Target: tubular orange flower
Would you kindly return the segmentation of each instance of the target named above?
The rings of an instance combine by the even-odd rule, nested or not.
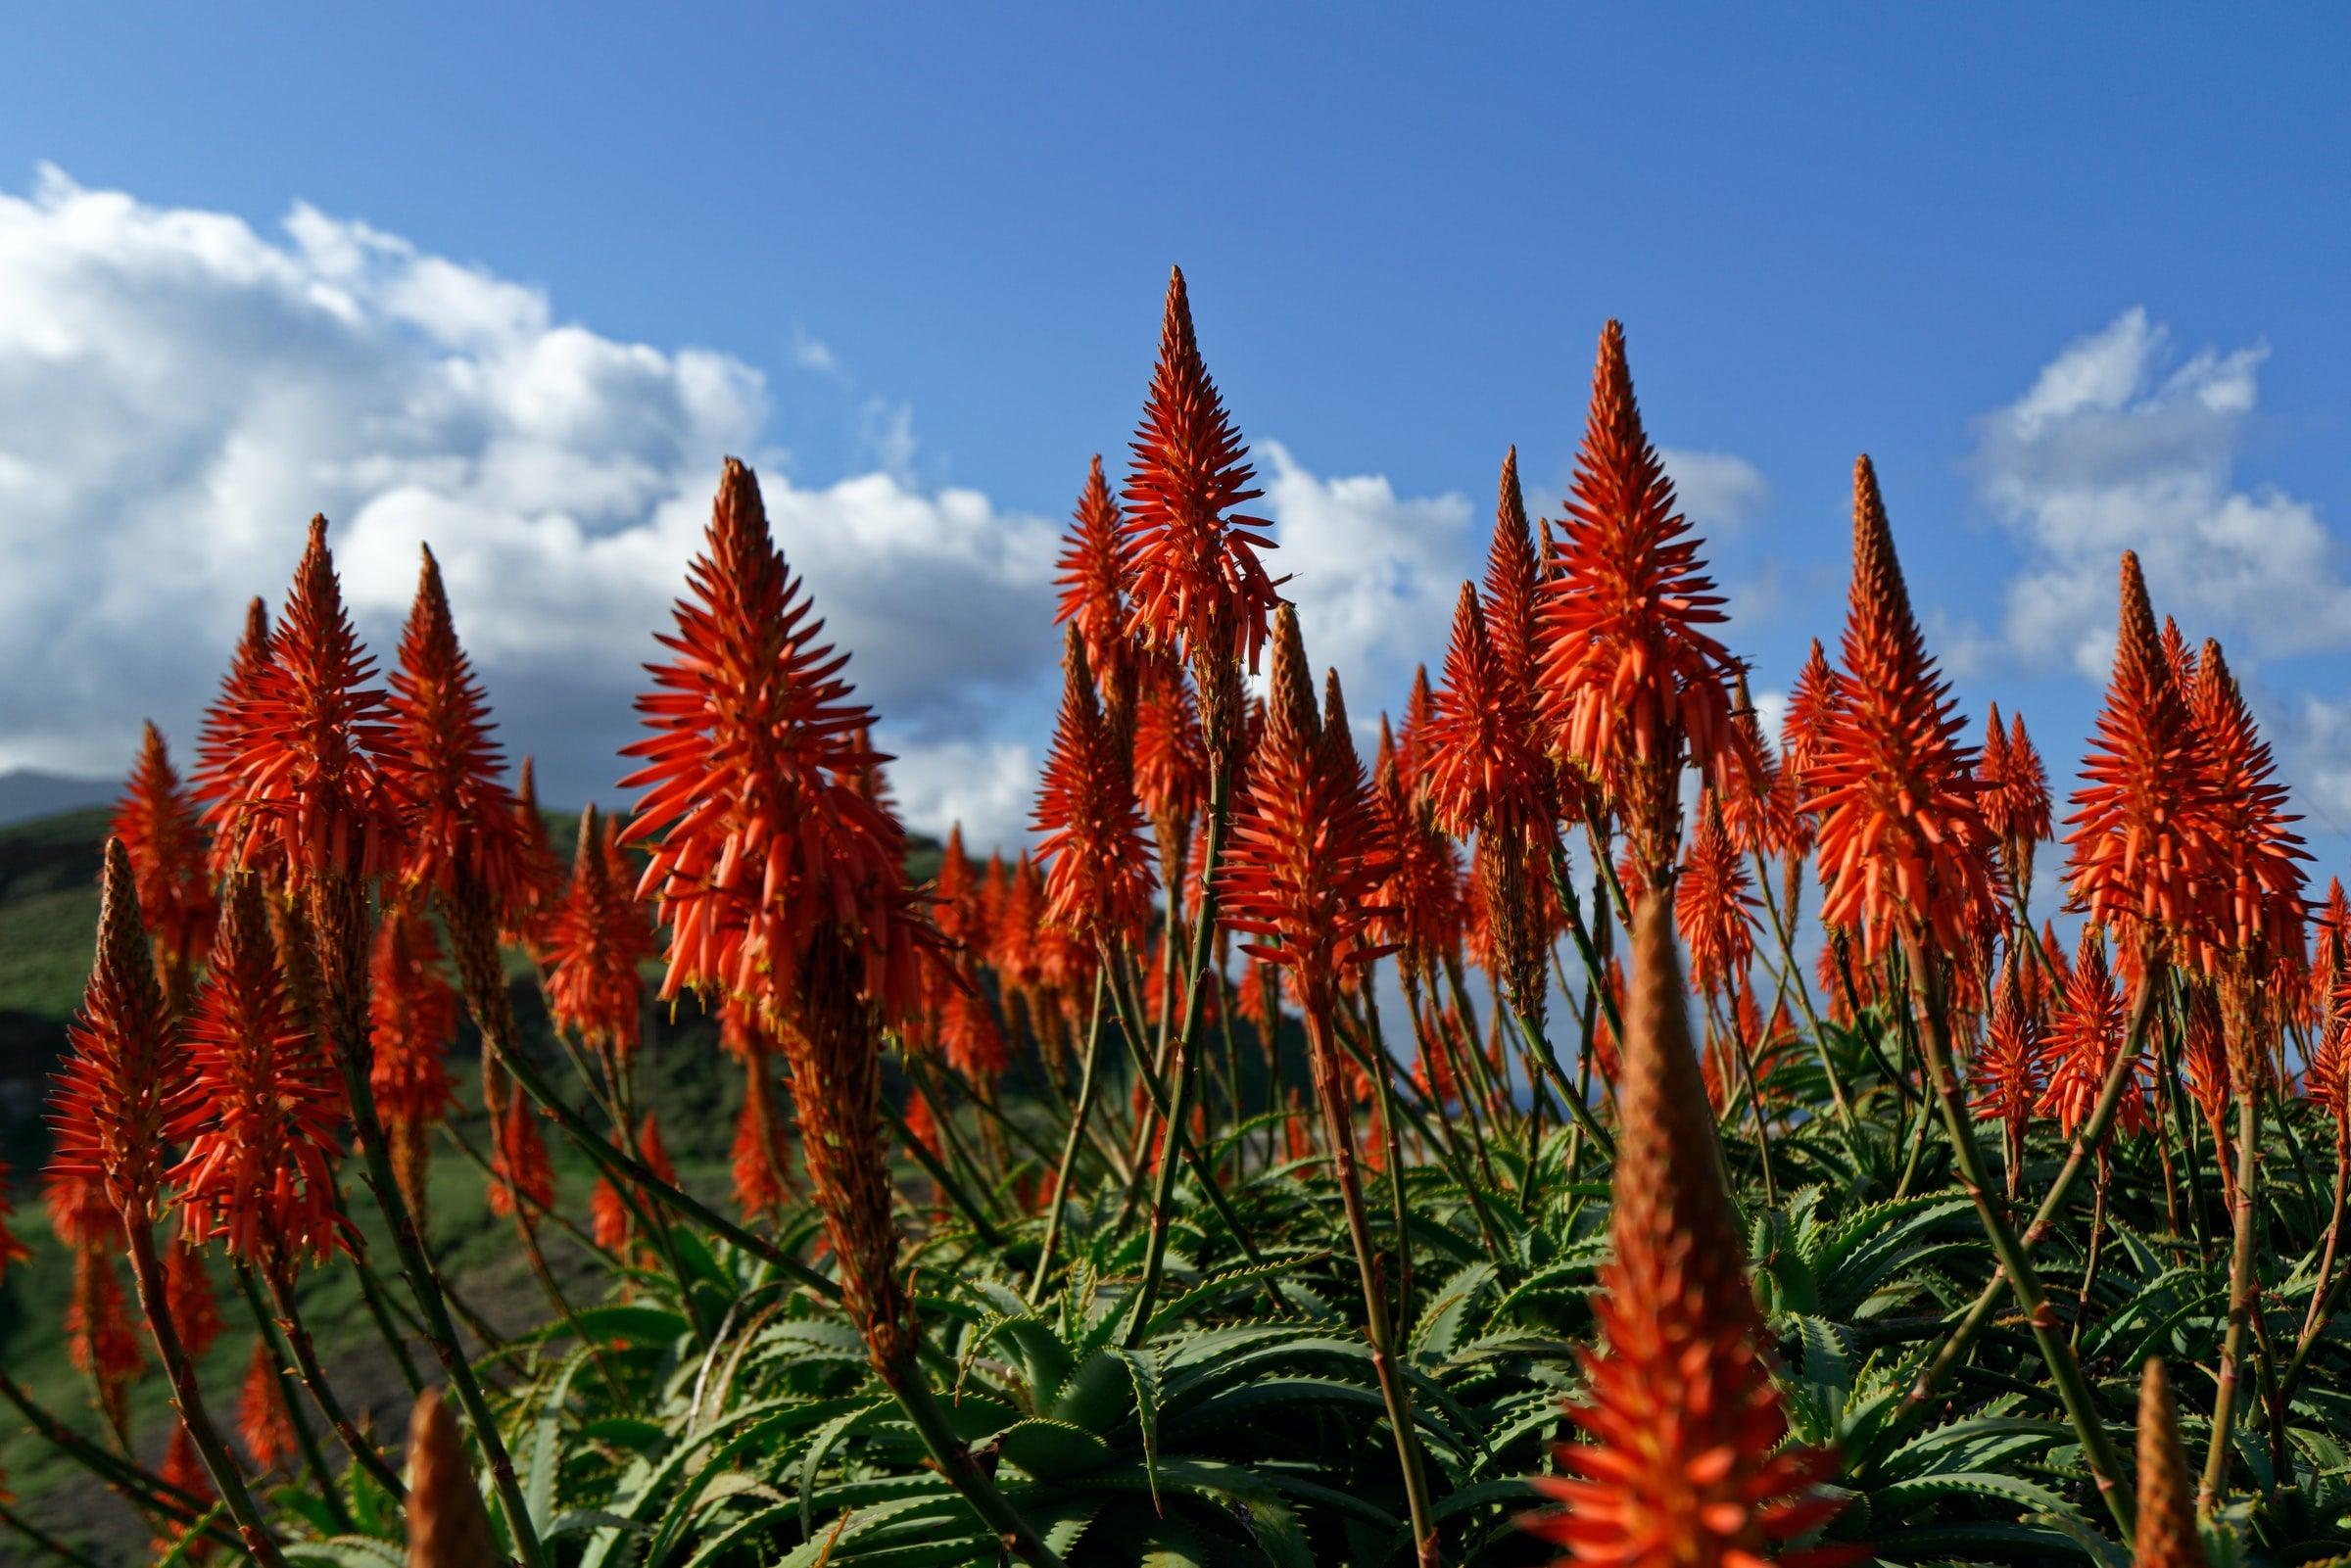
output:
[[[2302,954],[2304,874],[2299,863],[2309,858],[2291,825],[2301,819],[2286,810],[2287,792],[2276,779],[2270,747],[2261,740],[2217,641],[2205,641],[2189,697],[2190,714],[2202,742],[2200,753],[2212,789],[2215,867],[2222,888],[2212,939],[2223,952],[2244,955],[2256,973]],[[2217,953],[2207,956],[2208,968],[2220,961]]]
[[[1416,667],[1396,739],[1398,769],[1401,781],[1409,796],[1417,801],[1424,795],[1429,734],[1436,717],[1436,702],[1425,663]]]
[[[1524,687],[1512,679],[1488,633],[1476,588],[1464,582],[1460,595],[1434,715],[1423,737],[1426,792],[1441,825],[1451,833],[1495,832],[1517,838],[1550,822],[1553,814],[1546,789],[1548,767],[1536,745]]]
[[[2038,1110],[2056,1118],[2062,1135],[2072,1139],[2087,1119],[2117,1053],[2125,1048],[2126,1021],[2124,1004],[2110,974],[2104,940],[2095,927],[2086,927],[2068,978],[2064,1001],[2049,1026],[2047,1052],[2049,1070]],[[2130,1068],[2117,1124],[2129,1134],[2143,1131],[2147,1124],[2144,1091],[2145,1063],[2139,1060]]]
[[[457,1029],[457,997],[442,971],[442,957],[432,925],[412,900],[399,899],[386,911],[375,941],[370,968],[370,1089],[385,1128],[396,1179],[420,1225],[427,1209],[426,1170],[431,1131],[456,1104],[446,1055]]]
[[[1582,1564],[1745,1568],[1768,1562],[1810,1568],[1867,1558],[1853,1547],[1790,1546],[1829,1520],[1840,1503],[1814,1488],[1834,1471],[1830,1454],[1786,1444],[1788,1420],[1772,1377],[1762,1323],[1747,1277],[1743,1237],[1720,1182],[1702,1073],[1691,1043],[1670,913],[1661,899],[1649,899],[1634,907],[1632,984],[1618,1100],[1621,1117],[1610,1219],[1613,1252],[1592,1303],[1602,1346],[1581,1354],[1589,1385],[1569,1416],[1592,1441],[1559,1450],[1566,1476],[1534,1483],[1562,1506],[1524,1521]]]
[[[1531,728],[1535,706],[1535,677],[1540,644],[1539,615],[1540,573],[1518,475],[1515,445],[1507,451],[1498,486],[1497,515],[1483,582],[1482,611],[1495,662],[1505,683],[1511,688]]]
[[[702,551],[690,568],[691,598],[675,605],[676,635],[659,639],[677,657],[651,671],[657,689],[637,699],[652,736],[625,749],[646,763],[621,785],[646,789],[622,841],[656,841],[638,891],[659,901],[658,918],[672,928],[663,997],[695,984],[796,1007],[810,951],[824,931],[851,944],[860,968],[859,990],[895,1019],[915,1016],[922,996],[919,953],[938,940],[903,879],[904,829],[860,790],[859,774],[878,759],[853,738],[872,718],[840,675],[848,657],[812,641],[820,629],[804,591],[771,539],[755,476],[732,457],[723,471]]]
[[[774,1050],[773,1039],[745,1004],[730,1001],[721,1009],[721,1046],[745,1069],[745,1094],[730,1154],[733,1188],[738,1206],[746,1216],[778,1212],[791,1190],[789,1142],[775,1099],[775,1086],[770,1065]]]
[[[2172,616],[2166,615],[2160,635],[2160,641],[2164,662],[2175,688],[2184,702],[2195,686],[2198,674],[2198,656]]]
[[[545,948],[549,969],[547,992],[552,1017],[558,1027],[574,1030],[592,1047],[625,1053],[639,1045],[645,986],[639,966],[654,950],[654,935],[646,911],[636,898],[616,827],[600,822],[593,803],[582,814],[572,875],[566,892],[548,928]]]
[[[51,1091],[52,1175],[96,1182],[125,1226],[146,1226],[156,1216],[168,1158],[167,1131],[186,1098],[190,1074],[187,1052],[168,1014],[144,932],[127,853],[120,837],[108,839],[96,955],[80,1011],[70,1031],[71,1053]]]
[[[383,691],[363,685],[375,668],[347,617],[326,538],[326,520],[319,515],[311,522],[309,538],[273,640],[270,661],[253,674],[251,694],[238,703],[233,753],[223,768],[226,785],[207,815],[217,838],[229,844],[228,863],[242,869],[291,873],[299,879],[370,876],[391,868],[400,844],[401,797],[379,760],[395,739]]]
[[[92,1381],[101,1412],[119,1433],[128,1425],[128,1389],[145,1365],[140,1338],[128,1315],[120,1280],[108,1250],[94,1245],[76,1249],[74,1280],[67,1310],[66,1335],[70,1362]]]
[[[193,1087],[175,1105],[168,1135],[187,1150],[169,1177],[181,1189],[182,1236],[193,1244],[222,1235],[231,1254],[258,1263],[326,1259],[348,1249],[331,1167],[341,1152],[333,1130],[346,1110],[340,1085],[313,1030],[296,1015],[277,968],[259,882],[244,877],[233,880],[214,947],[214,966],[199,998],[191,1029]]]
[[[1184,649],[1199,681],[1207,741],[1212,754],[1224,754],[1236,737],[1239,662],[1255,670],[1277,595],[1257,552],[1274,547],[1263,520],[1233,510],[1260,497],[1244,444],[1200,357],[1182,273],[1174,269],[1167,294],[1158,359],[1132,449],[1134,456],[1126,490],[1129,606],[1128,627],[1152,646]]]
[[[277,1365],[265,1339],[257,1335],[240,1395],[237,1418],[241,1440],[257,1470],[269,1471],[293,1456],[297,1440]]]
[[[2188,1468],[2179,1433],[2178,1415],[2163,1360],[2150,1356],[2144,1363],[2137,1423],[2136,1520],[2133,1568],[2206,1568],[2208,1560],[2198,1529],[2195,1481]]]
[[[980,1084],[993,1084],[1011,1066],[1010,1051],[991,1006],[973,984],[953,988],[944,1005],[939,1042],[949,1064],[958,1071]]]
[[[522,758],[510,805],[520,839],[521,877],[513,897],[508,901],[500,934],[503,940],[520,946],[536,958],[549,922],[563,891],[563,869],[555,853],[546,819],[540,807],[533,758]]]
[[[1812,640],[1806,661],[1792,689],[1782,722],[1781,740],[1783,768],[1799,779],[1810,766],[1826,735],[1830,719],[1841,701],[1841,679],[1829,663],[1818,638]]]
[[[503,1216],[516,1212],[517,1194],[524,1203],[526,1214],[552,1211],[555,1199],[554,1175],[539,1122],[539,1114],[524,1095],[511,1095],[497,1123],[489,1200],[491,1211]]]
[[[2190,1097],[2213,1133],[2216,1149],[2227,1150],[2230,1146],[2231,1100],[2232,1089],[2223,1023],[2214,985],[2199,979],[2189,981],[2179,1057],[2181,1069]],[[2225,1185],[2233,1188],[2234,1172],[2226,1161],[2221,1162]]]
[[[1056,583],[1062,587],[1054,624],[1072,624],[1084,643],[1089,667],[1100,682],[1114,736],[1123,734],[1136,676],[1132,645],[1127,632],[1126,585],[1130,574],[1132,546],[1126,536],[1124,520],[1105,481],[1101,457],[1095,453],[1059,559]]]
[[[977,872],[964,847],[960,822],[950,828],[931,895],[935,921],[943,938],[954,946],[968,948],[985,943],[988,921],[981,906],[981,889]]]
[[[384,758],[384,767],[402,783],[407,810],[404,879],[450,896],[463,883],[477,890],[499,922],[504,923],[521,893],[526,874],[523,834],[507,790],[498,780],[504,769],[503,751],[493,737],[486,694],[458,641],[437,561],[427,546],[423,552],[417,591],[404,630],[390,702],[395,737]]]
[[[157,1475],[168,1484],[209,1505],[217,1496],[185,1426],[174,1422]],[[189,1541],[180,1560],[199,1562],[210,1560],[215,1553],[215,1543],[198,1535]],[[160,1559],[179,1544],[179,1528],[166,1525],[152,1544]]]
[[[222,1324],[202,1250],[182,1242],[169,1245],[164,1253],[167,1309],[189,1358],[200,1359],[220,1335]]]
[[[1383,715],[1373,773],[1372,795],[1375,839],[1390,872],[1375,895],[1379,905],[1393,912],[1373,924],[1373,940],[1403,950],[1406,964],[1425,971],[1458,941],[1463,918],[1462,865],[1454,842],[1436,827],[1426,809],[1413,800],[1405,784],[1387,723]]]
[[[141,750],[124,794],[115,808],[111,832],[124,843],[134,875],[142,919],[174,1002],[183,1001],[190,971],[203,962],[217,909],[207,867],[204,835],[194,798],[179,784],[161,735],[151,722],[144,726]]]
[[[1803,772],[1809,810],[1818,813],[1824,923],[1858,927],[1872,958],[1907,930],[1946,956],[1963,953],[1973,935],[2001,920],[1990,874],[1991,834],[1978,806],[1974,755],[1957,740],[1963,723],[1915,624],[1873,467],[1864,455],[1854,471],[1854,554],[1847,619],[1844,635],[1842,694]]]
[[[1690,954],[1693,982],[1703,991],[1717,991],[1744,973],[1753,954],[1754,908],[1746,862],[1731,839],[1714,797],[1709,795],[1680,873],[1675,894],[1675,924]]]
[[[1678,773],[1685,759],[1725,784],[1745,762],[1732,719],[1729,687],[1736,668],[1725,648],[1704,629],[1727,619],[1666,473],[1643,427],[1629,373],[1621,325],[1611,319],[1601,336],[1591,406],[1543,610],[1542,698],[1559,749],[1613,791],[1648,871],[1659,882],[1670,873],[1678,832]]]
[[[631,1214],[619,1192],[608,1179],[600,1180],[591,1195],[592,1228],[598,1244],[617,1252],[627,1243]],[[674,1186],[677,1181],[677,1171],[662,1140],[653,1111],[646,1111],[637,1132],[637,1155],[653,1175]],[[640,1189],[638,1203],[650,1211],[653,1201]]]
[[[1294,609],[1285,604],[1275,613],[1267,725],[1253,759],[1245,796],[1236,801],[1232,847],[1219,878],[1224,922],[1236,931],[1268,940],[1242,942],[1243,951],[1293,973],[1314,1005],[1327,1005],[1341,967],[1367,961],[1378,953],[1367,941],[1378,887],[1387,869],[1376,857],[1375,824],[1359,762],[1342,723],[1324,725],[1319,716]]]
[[[1152,854],[1142,835],[1143,821],[1128,782],[1128,759],[1101,715],[1083,638],[1074,626],[1066,639],[1064,694],[1056,732],[1039,787],[1032,826],[1041,836],[1036,857],[1044,866],[1043,921],[1092,939],[1115,940],[1140,935],[1150,921],[1153,900]]]
[[[1133,792],[1163,842],[1172,843],[1205,807],[1209,790],[1209,763],[1200,730],[1197,707],[1180,665],[1162,659],[1148,662],[1142,671],[1134,720],[1132,749]]]
[[[2216,850],[2209,828],[2214,806],[2190,716],[2157,636],[2136,556],[2122,555],[2118,641],[2112,676],[2067,826],[2071,900],[2096,924],[2113,924],[2127,948],[2155,953],[2171,933],[2197,939],[2206,927]]]
[[[2307,1014],[2314,1029],[2333,1013],[2335,998],[2351,972],[2351,898],[2347,898],[2340,878],[2330,878],[2326,900],[2312,924]]]
[[[247,705],[259,694],[260,679],[272,657],[271,624],[263,598],[249,600],[244,628],[216,695],[205,712],[199,734],[196,768],[192,779],[194,798],[207,810],[239,792],[238,779],[246,723]],[[233,844],[227,835],[216,832],[207,850],[210,869],[216,877],[230,869]]]
[[[2021,1188],[2026,1132],[2045,1087],[2045,1047],[2041,1010],[2026,993],[2018,974],[2019,960],[2011,954],[1993,1005],[1987,1037],[1971,1071],[1979,1093],[1970,1105],[1978,1120],[1999,1121],[2003,1130],[2007,1194],[2013,1202]]]

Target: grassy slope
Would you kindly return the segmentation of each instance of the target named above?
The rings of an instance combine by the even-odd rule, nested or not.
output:
[[[0,829],[0,1152],[12,1165],[18,1212],[12,1227],[35,1255],[0,1281],[0,1360],[52,1410],[87,1433],[100,1432],[83,1380],[68,1363],[62,1330],[71,1288],[71,1261],[52,1241],[35,1180],[47,1144],[40,1117],[48,1079],[86,976],[98,904],[95,884],[107,814],[86,811]],[[727,1150],[742,1092],[739,1076],[718,1065],[714,1026],[688,1002],[674,1016],[657,1008],[641,1065],[642,1100],[656,1110],[687,1185],[713,1202],[725,1198]],[[508,1220],[488,1213],[480,1172],[451,1145],[436,1153],[429,1226],[438,1253],[461,1297],[501,1334],[521,1331],[552,1315]],[[108,1561],[135,1561],[146,1536],[127,1507],[21,1427],[13,1411],[0,1410],[0,1470],[30,1515]],[[352,1270],[338,1267],[305,1285],[304,1310],[346,1402],[391,1432],[405,1419],[405,1391],[361,1306]],[[231,1276],[215,1268],[226,1333],[205,1361],[204,1380],[219,1420],[230,1426],[253,1336]],[[453,1070],[468,1107],[455,1126],[477,1151],[489,1147],[478,1112],[478,1047],[468,1027],[454,1049]],[[161,1380],[150,1373],[134,1399],[134,1446],[153,1463],[169,1429]],[[595,1172],[550,1129],[558,1175],[558,1212],[584,1217]],[[585,1274],[583,1253],[568,1237],[551,1229],[542,1234],[551,1265],[559,1277]],[[516,990],[526,1037],[549,1040],[535,984]],[[353,1202],[386,1268],[392,1252],[362,1194]],[[936,867],[937,846],[918,840],[909,870],[926,877]],[[576,832],[576,817],[550,814],[556,844],[567,848]],[[17,1544],[0,1534],[0,1563],[12,1562]]]

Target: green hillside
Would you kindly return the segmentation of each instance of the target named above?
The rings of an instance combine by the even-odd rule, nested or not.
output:
[[[72,1262],[51,1236],[37,1182],[48,1145],[42,1116],[48,1077],[64,1048],[90,961],[107,812],[89,810],[0,828],[0,1149],[12,1170],[17,1212],[12,1228],[34,1252],[0,1282],[0,1362],[49,1409],[91,1436],[102,1433],[83,1378],[67,1363],[64,1327]],[[468,1024],[454,1047],[452,1069],[465,1106],[435,1161],[428,1229],[459,1299],[503,1337],[547,1319],[551,1308],[508,1221],[488,1212],[483,1176],[453,1139],[487,1152],[487,1129],[478,1111],[478,1043]],[[642,1100],[657,1111],[686,1186],[715,1202],[729,1191],[725,1158],[743,1087],[716,1048],[716,1026],[690,1003],[656,1013],[641,1057]],[[79,1521],[71,1535],[100,1562],[138,1561],[146,1536],[129,1508],[23,1428],[15,1413],[0,1406],[0,1474],[35,1518]],[[304,1311],[355,1412],[388,1430],[405,1421],[407,1393],[362,1309],[352,1270],[321,1272],[304,1294]],[[253,1337],[231,1275],[216,1265],[215,1282],[228,1329],[205,1361],[204,1379],[225,1421],[233,1412]],[[168,1431],[162,1380],[149,1369],[134,1398],[134,1446],[152,1464]],[[561,1213],[584,1216],[595,1172],[552,1131]],[[587,1281],[586,1254],[559,1230],[542,1232],[550,1266],[567,1285]],[[514,998],[527,1039],[544,1046],[552,1040],[536,984],[518,966]],[[577,835],[576,814],[549,813],[553,841],[566,851]],[[376,1234],[371,1204],[352,1205],[380,1256],[390,1255],[389,1239]],[[938,848],[922,839],[909,863],[918,877],[935,870]],[[0,1537],[0,1564],[15,1546]]]

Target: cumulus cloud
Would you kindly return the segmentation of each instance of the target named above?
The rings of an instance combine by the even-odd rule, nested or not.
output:
[[[125,764],[143,712],[186,743],[252,594],[281,592],[312,511],[328,514],[348,594],[374,646],[386,652],[413,588],[418,541],[431,541],[514,748],[538,753],[551,796],[609,795],[634,689],[700,532],[722,453],[756,462],[777,533],[901,748],[976,742],[995,707],[1050,684],[1052,523],[1005,511],[971,490],[921,491],[909,479],[911,414],[881,404],[870,417],[878,471],[818,488],[795,484],[769,438],[770,391],[758,371],[724,353],[622,343],[555,317],[546,292],[418,249],[400,237],[300,205],[268,235],[230,214],[151,206],[43,169],[28,196],[0,195],[0,520],[11,553],[0,594],[0,763],[111,773]],[[927,764],[901,767],[911,798]]]
[[[2025,562],[2006,594],[2006,640],[2025,658],[2066,657],[2091,678],[2102,678],[2112,651],[2115,561],[2125,547],[2138,550],[2158,605],[2197,635],[2215,635],[2250,655],[2294,654],[2341,647],[2351,641],[2351,597],[2330,537],[2310,504],[2274,487],[2240,485],[2236,464],[2256,408],[2263,346],[2180,356],[2166,328],[2136,308],[2062,350],[2022,396],[1983,420],[1974,464],[1980,492],[2024,548]]]
[[[1762,472],[1748,459],[1726,451],[1661,448],[1658,454],[1676,490],[1685,516],[1702,531],[1720,534],[1734,530],[1761,515],[1771,502],[1772,489]]]
[[[1416,662],[1440,663],[1461,583],[1481,570],[1485,534],[1471,527],[1471,503],[1457,492],[1431,497],[1398,496],[1387,477],[1376,475],[1319,477],[1306,468],[1278,442],[1265,442],[1257,449],[1278,550],[1266,558],[1271,572],[1290,577],[1279,592],[1298,606],[1310,657],[1318,668],[1336,667],[1348,691],[1351,714],[1361,721],[1401,706]]]

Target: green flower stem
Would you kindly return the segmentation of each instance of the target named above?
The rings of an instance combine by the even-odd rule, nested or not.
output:
[[[1044,1235],[1029,1292],[1032,1298],[1039,1294],[1048,1280],[1067,1207],[1069,1189],[1085,1127],[1098,1088],[1097,1065],[1108,988],[1106,974],[1098,969],[1081,1063],[1079,1091],[1056,1173],[1055,1187]]]
[[[2133,1535],[2135,1507],[2116,1449],[2095,1406],[2093,1395],[2026,1252],[1991,1188],[1954,1072],[1940,975],[1915,930],[1904,934],[1912,997],[1916,1007],[1928,1075],[1968,1192],[2009,1282],[2009,1288],[2028,1322],[2078,1437],[2100,1495],[2127,1544]]]

